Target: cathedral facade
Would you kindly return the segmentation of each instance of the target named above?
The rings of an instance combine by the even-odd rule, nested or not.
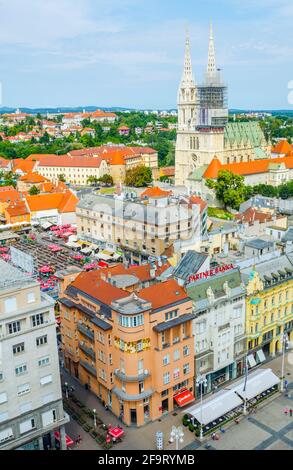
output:
[[[211,25],[209,42],[208,63],[203,83],[199,85],[196,84],[192,70],[189,35],[186,36],[184,69],[178,92],[178,127],[175,157],[175,185],[185,185],[188,179],[194,170],[210,163],[215,156],[224,164],[245,161],[250,161],[261,158],[269,158],[271,148],[257,122],[236,123],[238,122],[228,122],[227,85],[222,81],[221,72],[216,65],[213,30]]]

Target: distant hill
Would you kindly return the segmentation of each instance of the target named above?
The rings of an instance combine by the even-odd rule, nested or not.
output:
[[[119,107],[112,107],[90,106],[68,107],[44,108],[36,108],[20,107],[21,111],[30,114],[62,113],[75,112],[81,112],[84,110],[87,112],[92,112],[98,109],[110,112],[139,111],[148,111],[150,112],[154,110],[148,108],[144,109],[139,109]],[[233,108],[229,110],[229,114],[242,114],[252,112],[267,112],[273,115],[288,116],[293,116],[293,110],[278,110],[262,109],[264,110],[256,109],[239,109]],[[9,113],[15,112],[17,108],[7,107],[0,107],[0,114]],[[156,109],[159,111],[174,111],[177,109],[175,108]]]
[[[265,113],[270,113],[275,116],[275,115],[284,116],[293,116],[293,110],[286,110],[282,109],[280,110],[260,109],[255,110],[253,109],[230,109],[229,112],[231,114],[242,114],[254,112]]]

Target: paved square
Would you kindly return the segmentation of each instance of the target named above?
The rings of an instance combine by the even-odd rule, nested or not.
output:
[[[267,450],[291,450],[292,452],[292,447],[279,440],[278,440],[271,445],[272,446],[267,447],[266,451]]]

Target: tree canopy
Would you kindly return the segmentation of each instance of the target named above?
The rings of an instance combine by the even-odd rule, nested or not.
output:
[[[227,205],[233,209],[239,209],[240,204],[245,200],[245,192],[244,177],[240,175],[236,175],[229,171],[225,170],[221,170],[216,181],[209,179],[206,181],[206,185],[210,188],[215,190],[216,196],[218,200],[223,202],[226,209]]]
[[[140,187],[145,187],[149,185],[152,181],[153,180],[152,176],[152,172],[150,168],[143,165],[141,165],[136,167],[128,169],[126,173],[124,184],[127,186]]]

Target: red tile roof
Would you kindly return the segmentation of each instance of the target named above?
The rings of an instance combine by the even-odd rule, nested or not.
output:
[[[129,296],[129,292],[123,291],[123,290],[112,285],[108,282],[101,280],[100,277],[101,272],[98,269],[97,271],[87,272],[83,272],[76,277],[75,281],[71,285],[74,287],[91,296],[95,299],[105,304],[110,305],[112,301],[127,297]]]
[[[183,287],[179,286],[175,280],[172,279],[167,281],[156,284],[150,287],[144,289],[139,292],[139,297],[140,297],[152,303],[152,306],[154,310],[163,308],[183,300],[190,300]]]
[[[292,146],[288,143],[288,141],[284,139],[285,140],[280,140],[277,144],[277,145],[272,148],[272,153],[282,154],[286,155],[290,155],[293,154]]]
[[[26,201],[17,201],[13,203],[12,203],[5,209],[9,216],[13,217],[18,216],[25,215],[30,213],[25,202]]]
[[[39,164],[39,166],[44,167],[82,167],[95,168],[99,168],[103,160],[101,157],[97,157],[93,158],[85,156],[79,157],[80,156],[59,155],[61,156],[53,155],[42,159]]]
[[[13,188],[9,186],[7,187],[2,187],[0,190],[0,201],[1,203],[10,202],[15,202],[21,199],[21,195],[20,192]]]
[[[190,200],[191,204],[198,204],[200,207],[200,212],[204,212],[203,211],[207,206],[207,202],[206,202],[198,196],[192,195],[189,200]]]
[[[220,163],[219,159],[215,156],[210,163],[203,176],[205,177],[203,178],[213,178],[211,179],[217,178],[218,174],[218,173],[222,168],[221,161]]]
[[[47,178],[46,178],[39,174],[35,172],[36,173],[28,173],[24,175],[19,178],[19,181],[23,181],[27,183],[40,183],[48,181]]]
[[[273,220],[272,219],[272,215],[269,213],[262,212],[252,208],[248,208],[247,210],[242,213],[236,214],[235,217],[239,222],[243,223],[247,223],[251,225],[253,225],[255,221],[262,223]]]
[[[158,198],[167,197],[171,195],[172,193],[172,191],[165,191],[158,187],[149,187],[151,188],[147,188],[140,196],[142,198]]]
[[[16,172],[17,170],[21,170],[24,173],[28,173],[33,172],[37,162],[25,159],[16,159],[14,160],[13,161],[13,171]]]
[[[60,213],[75,212],[76,206],[78,199],[72,192],[68,190],[69,191],[52,193],[33,195],[34,196],[27,195],[26,199],[31,212],[43,211],[46,210],[57,209]]]
[[[220,170],[227,170],[235,174],[244,175],[257,174],[264,173],[268,172],[270,164],[275,163],[280,164],[284,163],[286,168],[293,169],[293,156],[289,156],[291,157],[276,158],[256,160],[248,162],[244,162],[234,163],[222,165],[218,159],[214,158],[206,170],[203,176],[205,178],[209,178],[216,179]]]
[[[160,168],[160,174],[163,176],[168,176],[173,177],[175,174],[175,166],[170,166],[168,167],[164,167]]]

